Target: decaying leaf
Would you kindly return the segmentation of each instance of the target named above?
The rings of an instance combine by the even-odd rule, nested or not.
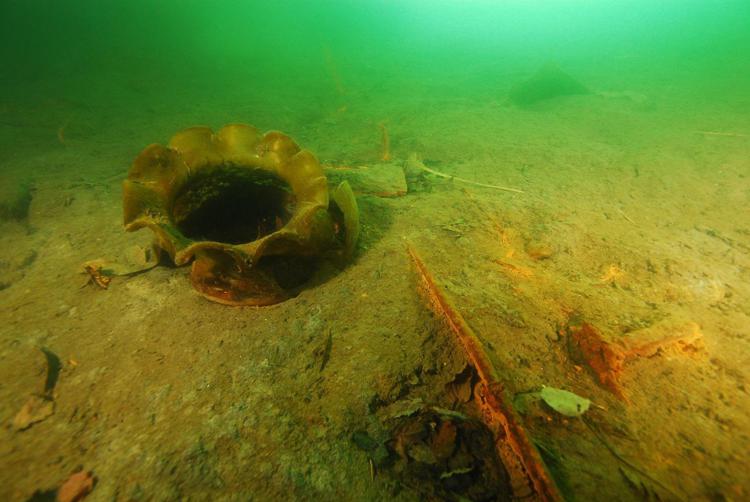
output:
[[[396,401],[384,409],[383,417],[386,419],[394,419],[413,415],[423,408],[424,404],[421,399],[416,398],[414,399],[407,399]]]
[[[428,408],[443,417],[456,419],[461,420],[467,420],[470,418],[464,414],[457,411],[444,408],[436,406],[432,406]]]
[[[430,446],[437,459],[441,460],[449,458],[454,452],[456,447],[457,429],[456,423],[446,419],[438,428],[435,435],[432,439]]]
[[[552,387],[544,387],[540,391],[540,396],[545,403],[558,413],[568,417],[579,417],[589,409],[591,401],[578,395],[568,391]]]
[[[387,424],[390,430],[390,438],[384,441],[391,453],[390,463],[383,463],[383,472],[392,474],[403,482],[418,486],[417,498],[421,500],[511,500],[511,480],[495,448],[492,432],[481,420],[471,418],[459,419],[438,413],[434,407],[426,406],[418,412],[392,420]]]
[[[450,478],[457,475],[467,474],[473,471],[475,469],[472,467],[461,468],[455,469],[451,471],[441,473],[440,478],[441,480]]]
[[[462,371],[455,376],[454,380],[446,384],[446,389],[457,403],[465,403],[471,400],[475,383],[476,383],[477,378],[475,370],[471,366],[467,364]]]

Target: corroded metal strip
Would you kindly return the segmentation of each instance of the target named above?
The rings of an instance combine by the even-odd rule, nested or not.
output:
[[[480,386],[478,395],[484,421],[496,435],[497,449],[508,469],[515,489],[521,484],[528,486],[531,492],[529,495],[543,501],[562,501],[563,499],[553,479],[548,472],[538,452],[526,434],[514,410],[505,397],[503,387],[499,380],[497,373],[479,339],[437,283],[413,247],[409,244],[407,248],[425,287],[427,296],[434,310],[443,317],[457,338],[468,360],[474,367],[480,379]]]

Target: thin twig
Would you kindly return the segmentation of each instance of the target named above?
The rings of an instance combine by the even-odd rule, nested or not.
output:
[[[388,131],[385,122],[382,122],[378,124],[382,134],[381,141],[382,139],[382,152],[381,161],[391,161],[390,142]]]
[[[750,137],[745,134],[729,132],[707,131],[693,131],[697,134],[700,134],[708,136],[736,137],[740,137],[745,138]]]
[[[618,208],[616,208],[616,209],[624,219],[633,224],[636,225],[635,221],[630,218],[622,209]]]
[[[517,193],[525,193],[524,191],[519,189],[501,186],[482,183],[443,173],[430,168],[424,165],[424,163],[417,159],[413,159],[410,163],[413,166],[424,171],[437,176],[470,185]]]

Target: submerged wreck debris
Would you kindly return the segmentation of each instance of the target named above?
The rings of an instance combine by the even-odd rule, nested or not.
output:
[[[694,321],[682,322],[670,320],[663,321],[650,327],[634,331],[616,342],[607,341],[599,330],[590,323],[579,320],[572,320],[567,327],[567,344],[568,352],[573,362],[584,365],[589,368],[600,384],[621,399],[628,401],[619,379],[627,361],[640,357],[651,357],[662,351],[673,349],[682,354],[698,353],[703,347],[701,329]]]
[[[562,70],[555,63],[547,63],[528,79],[512,88],[509,94],[510,101],[517,106],[526,107],[555,98],[565,96],[589,94],[590,92],[584,85]]]
[[[167,146],[153,144],[144,149],[135,160],[124,183],[124,219],[126,230],[131,231],[146,227],[156,233],[157,243],[178,267],[192,261],[191,280],[194,288],[207,299],[229,305],[267,305],[283,301],[312,277],[318,258],[346,259],[353,254],[358,232],[358,216],[356,200],[344,180],[330,197],[326,177],[316,157],[282,133],[273,131],[263,134],[250,125],[230,124],[214,133],[209,127],[191,127],[175,134]]]
[[[392,453],[393,469],[405,485],[411,485],[423,497],[429,500],[445,500],[457,495],[469,500],[505,500],[513,497],[509,476],[495,450],[491,431],[481,421],[467,417],[460,418],[453,414],[444,414],[425,408],[412,415],[394,419],[391,426],[392,436],[386,444]]]
[[[539,453],[527,435],[516,413],[512,407],[512,400],[506,397],[505,392],[494,367],[476,335],[440,287],[414,248],[409,244],[407,249],[421,280],[425,295],[435,312],[443,318],[463,349],[466,357],[475,370],[478,381],[474,391],[485,423],[494,434],[496,450],[508,470],[515,497],[535,497],[540,500],[555,501],[563,499],[553,479],[547,470]]]
[[[456,411],[426,404],[420,398],[400,400],[392,403],[379,413],[382,429],[374,436],[363,430],[354,431],[351,438],[352,442],[367,453],[373,476],[376,470],[388,474],[426,500],[511,500],[513,493],[509,475],[498,455],[491,430],[482,421]]]

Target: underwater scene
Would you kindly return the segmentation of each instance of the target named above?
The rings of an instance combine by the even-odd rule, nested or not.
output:
[[[750,3],[744,0],[360,0],[2,0],[0,15],[0,501],[677,501],[749,501],[750,497]]]

